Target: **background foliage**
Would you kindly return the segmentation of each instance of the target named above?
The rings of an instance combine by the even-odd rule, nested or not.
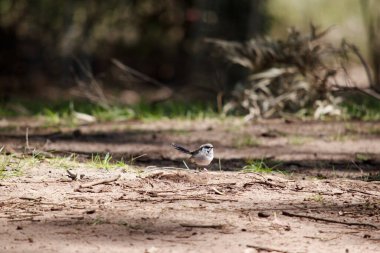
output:
[[[379,74],[377,58],[378,10],[375,0],[350,0],[334,3],[325,0],[307,1],[280,1],[226,0],[214,1],[180,0],[99,1],[95,0],[80,1],[70,0],[62,2],[43,0],[38,1],[16,0],[0,0],[0,102],[5,103],[15,98],[41,98],[45,100],[70,100],[76,97],[89,99],[93,102],[100,102],[103,108],[114,102],[130,105],[143,102],[152,103],[170,99],[185,101],[208,101],[220,111],[239,91],[241,85],[247,86],[246,77],[252,71],[240,62],[233,61],[228,63],[212,56],[212,50],[206,40],[210,39],[246,45],[255,41],[265,46],[263,41],[268,42],[267,35],[285,41],[289,36],[289,27],[296,27],[301,34],[307,33],[311,22],[318,24],[323,28],[334,27],[322,40],[336,47],[344,37],[357,44],[366,57],[372,61],[374,82],[370,85],[376,88]],[[308,94],[311,98],[295,107],[291,104],[292,112],[301,107],[314,105],[314,101],[320,98],[318,90],[309,89],[302,94]],[[283,50],[280,45],[274,57],[265,58],[268,66],[276,66]],[[282,79],[271,92],[282,95],[286,82]],[[261,102],[260,110],[272,103],[265,95]],[[288,107],[277,103],[273,110]],[[259,115],[278,115],[278,113],[255,113]],[[285,58],[282,63],[291,65],[295,62],[284,62],[292,59]],[[317,81],[309,78],[309,82],[315,87]],[[248,103],[249,111],[256,107]],[[263,94],[255,90],[255,97]],[[271,45],[276,45],[276,41],[272,39]],[[139,77],[134,73],[144,73]],[[230,56],[225,52],[225,58]],[[120,63],[115,65],[115,59]]]

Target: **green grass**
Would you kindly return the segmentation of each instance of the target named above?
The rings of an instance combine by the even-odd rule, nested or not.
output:
[[[4,170],[0,170],[0,180],[3,179],[15,177],[21,176],[23,175],[23,171],[19,169],[18,170],[14,170],[8,171]]]
[[[10,155],[0,154],[0,180],[12,177],[15,177],[23,175],[23,169],[31,163],[34,162],[34,158],[28,159],[22,159],[18,158],[14,155]]]
[[[15,177],[23,175],[25,169],[28,168],[35,166],[40,162],[39,157],[37,153],[33,153],[32,157],[28,155],[24,155],[8,154],[2,153],[3,149],[1,146],[0,151],[0,179],[3,179],[11,177]]]
[[[124,160],[117,160],[113,159],[110,153],[103,154],[96,154],[92,155],[91,159],[78,161],[78,157],[75,153],[64,157],[59,156],[51,157],[52,154],[45,152],[34,151],[30,154],[7,154],[3,152],[4,147],[0,147],[0,180],[24,175],[24,173],[33,168],[38,168],[42,167],[47,168],[50,170],[56,169],[65,170],[75,170],[79,168],[98,169],[112,170],[116,169],[120,169],[124,172],[140,174],[142,173],[141,168],[134,165],[135,161],[145,155],[145,154],[135,157],[132,156],[126,163]]]
[[[138,170],[134,165],[135,160],[143,156],[145,156],[145,154],[135,157],[132,156],[129,160],[130,161],[124,161],[123,159],[119,160],[114,160],[110,154],[111,153],[106,153],[105,155],[97,154],[93,154],[91,158],[91,160],[84,164],[88,166],[92,167],[96,169],[102,169],[109,170],[118,169],[122,169],[125,171],[129,171],[138,172]]]
[[[278,167],[281,163],[279,162],[277,163],[273,166],[268,166],[268,165],[263,158],[259,160],[248,160],[246,165],[242,168],[241,172],[246,173],[265,173],[263,174],[270,173],[279,173],[285,175],[290,175],[288,171],[276,169],[274,168]]]
[[[341,106],[344,112],[344,118],[347,119],[356,120],[373,121],[380,120],[380,101],[373,98],[366,96],[358,95],[354,97],[347,97]]]
[[[221,117],[221,115],[217,113],[215,108],[211,104],[196,102],[188,103],[169,101],[152,104],[142,103],[132,106],[115,105],[105,108],[95,104],[87,102],[79,101],[47,102],[45,103],[37,101],[12,101],[5,105],[0,105],[0,117],[25,116],[34,116],[38,117],[44,121],[46,126],[54,126],[58,125],[73,126],[79,124],[81,119],[77,114],[78,112],[93,117],[98,121],[116,121],[132,119],[137,119],[152,120],[165,118],[192,119],[199,119]]]
[[[96,104],[84,101],[69,101],[51,102],[35,100],[12,100],[4,104],[0,104],[0,117],[27,116],[32,116],[37,117],[42,120],[47,127],[56,126],[75,126],[84,122],[83,116],[88,119],[93,119],[100,122],[109,121],[119,121],[132,119],[149,120],[154,120],[166,118],[171,119],[195,119],[214,118],[225,119],[224,115],[218,113],[216,107],[211,103],[206,101],[198,102],[188,102],[168,101],[157,103],[148,104],[143,102],[132,106],[122,105],[112,105],[108,108],[104,108]],[[380,101],[366,96],[356,95],[354,96],[347,96],[341,106],[343,113],[340,119],[349,120],[362,120],[369,121],[380,120]],[[254,146],[259,145],[253,138],[246,138],[242,141],[238,141],[237,146]],[[229,131],[234,131],[242,126],[231,125]],[[313,114],[307,113],[301,117],[306,119],[312,117]],[[309,108],[305,108],[304,112],[313,111]],[[300,117],[298,113],[290,116],[293,117]],[[374,132],[379,133],[380,130],[374,128]],[[295,141],[296,146],[299,141]]]
[[[171,118],[194,119],[200,119],[212,117],[220,117],[215,108],[208,104],[196,102],[190,103],[166,102],[152,105],[148,105],[143,103],[133,107],[137,118],[144,119],[150,119]]]
[[[115,162],[112,162],[112,155],[111,157],[110,153],[107,153],[103,156],[102,156],[98,154],[94,155],[95,154],[92,155],[90,165],[98,169],[104,169],[108,170],[117,168],[124,167],[128,166],[123,160]]]
[[[112,156],[108,153],[103,157],[102,158],[99,154],[95,155],[93,154],[91,158],[91,164],[95,167],[101,169],[107,169],[107,170],[111,168],[112,166],[112,164],[110,162],[112,158]]]
[[[36,152],[31,155],[20,155],[12,154],[8,155],[0,152],[0,180],[12,177],[22,176],[26,170],[40,166],[46,166],[52,169],[75,170],[79,168],[105,169],[106,170],[121,169],[125,172],[139,173],[139,168],[133,165],[134,161],[140,157],[132,157],[128,163],[127,163],[122,160],[117,160],[115,161],[109,153],[103,155],[97,154],[92,156],[91,160],[83,161],[77,161],[77,155],[73,154],[65,157],[56,157],[50,158]]]
[[[271,173],[273,172],[273,168],[266,165],[263,159],[259,160],[249,160],[246,165],[242,168],[242,172],[249,173]]]

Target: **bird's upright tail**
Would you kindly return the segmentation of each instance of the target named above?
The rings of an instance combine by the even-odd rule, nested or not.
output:
[[[185,148],[174,143],[170,144],[176,149],[184,153],[188,154],[192,154],[190,151]]]

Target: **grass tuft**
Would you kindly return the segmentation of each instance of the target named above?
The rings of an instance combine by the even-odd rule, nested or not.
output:
[[[108,170],[114,167],[114,164],[111,163],[112,156],[108,153],[105,153],[107,154],[103,157],[102,158],[99,154],[93,155],[92,154],[91,161],[91,165],[95,167],[96,168],[100,169],[104,169]]]
[[[262,158],[261,160],[249,160],[245,166],[243,167],[242,172],[249,173],[271,173],[273,172],[273,168],[266,165]]]
[[[128,163],[127,163],[122,159],[118,161],[113,161],[113,159],[109,152],[107,153],[103,156],[99,154],[94,155],[92,155],[90,163],[89,161],[90,166],[91,166],[97,169],[113,170],[114,169],[123,169],[123,171],[132,171],[136,172],[136,168],[134,166],[134,161],[143,156],[145,156],[145,154],[137,157],[132,157]]]
[[[29,164],[30,160],[31,159],[22,159],[18,158],[14,155],[10,155],[0,154],[0,179],[4,179],[12,177],[15,177],[23,175],[23,169]]]

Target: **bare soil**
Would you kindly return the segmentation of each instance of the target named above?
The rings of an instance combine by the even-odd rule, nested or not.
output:
[[[34,150],[48,156],[64,156],[74,153],[79,154],[78,159],[85,162],[94,154],[110,153],[114,159],[125,159],[141,169],[137,172],[121,170],[90,169],[83,166],[70,168],[74,173],[85,176],[78,180],[68,179],[65,169],[52,169],[48,162],[42,162],[25,170],[20,176],[0,180],[0,252],[246,252],[380,252],[380,184],[379,180],[380,158],[380,124],[376,122],[307,122],[274,120],[251,123],[245,123],[239,120],[176,121],[172,120],[101,123],[73,127],[48,128],[41,122],[28,119],[2,119],[0,123],[0,141],[8,153],[15,154],[27,153]],[[186,157],[169,146],[172,141],[193,148],[210,141],[215,146],[216,158],[207,171],[186,170],[182,162]],[[250,159],[260,159],[273,168],[273,173],[242,173],[242,169]]]

